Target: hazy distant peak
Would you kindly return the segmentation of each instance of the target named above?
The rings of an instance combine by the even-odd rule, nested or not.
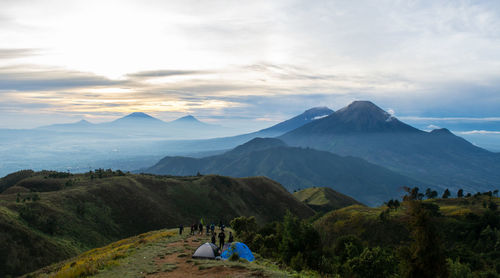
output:
[[[304,112],[304,114],[318,113],[322,113],[329,114],[333,113],[334,111],[329,108],[325,106],[321,106],[323,107],[314,107],[309,109]]]
[[[335,112],[327,107],[315,107],[307,110],[301,114],[285,121],[277,124],[269,128],[261,130],[261,132],[266,132],[282,134],[290,131],[300,127],[315,120],[323,118],[330,115]]]
[[[188,116],[184,116],[175,120],[176,121],[185,121],[196,122],[200,122],[197,118],[191,115],[186,115]]]
[[[307,110],[303,113],[301,115],[311,119],[317,117],[327,116],[335,112],[327,107],[314,107]]]
[[[446,128],[438,128],[440,129],[435,129],[430,132],[431,134],[438,135],[453,135],[453,133],[449,130]]]
[[[147,118],[151,119],[155,118],[145,113],[141,112],[134,112],[124,117],[125,118]]]
[[[77,122],[76,123],[76,124],[83,125],[88,125],[92,124],[92,123],[84,119],[81,120]]]

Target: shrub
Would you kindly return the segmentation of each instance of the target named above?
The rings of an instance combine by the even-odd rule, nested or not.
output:
[[[396,267],[396,263],[394,259],[393,255],[385,251],[379,247],[373,248],[365,248],[359,256],[349,259],[346,263],[351,273],[358,277],[364,277],[381,278],[390,277],[395,274]]]

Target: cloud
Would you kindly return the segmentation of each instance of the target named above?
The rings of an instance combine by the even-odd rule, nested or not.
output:
[[[500,131],[496,131],[478,130],[472,130],[470,131],[466,131],[456,132],[459,134],[467,135],[476,134],[491,135],[495,134],[496,135],[500,135]]]
[[[67,70],[56,68],[44,68],[27,65],[28,66],[13,66],[0,68],[0,91],[41,91],[74,88],[102,86],[111,86],[124,83],[124,81],[111,80],[104,77],[89,73]]]
[[[420,121],[430,121],[449,122],[500,122],[500,117],[430,117],[410,116],[401,116],[403,117],[398,117],[403,120]]]
[[[35,49],[11,48],[13,49],[5,48],[0,48],[0,60],[3,59],[13,59],[30,56],[37,55],[39,52],[39,50]]]
[[[152,70],[148,71],[142,71],[134,73],[127,74],[128,77],[133,77],[131,78],[137,77],[141,78],[148,77],[164,77],[168,76],[185,75],[190,75],[208,73],[205,71],[199,71],[191,70],[193,71],[183,70]]]

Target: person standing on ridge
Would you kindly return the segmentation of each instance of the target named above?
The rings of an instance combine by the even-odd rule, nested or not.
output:
[[[219,247],[222,251],[222,249],[224,245],[225,238],[225,234],[224,232],[220,232],[218,236],[219,238]]]
[[[214,244],[216,244],[216,240],[215,233],[212,232],[212,235],[211,240],[212,244],[216,245]]]

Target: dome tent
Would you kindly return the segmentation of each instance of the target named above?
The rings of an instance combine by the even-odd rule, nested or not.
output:
[[[207,242],[199,246],[194,253],[192,257],[192,258],[205,259],[215,259],[218,255],[218,248],[216,245]]]
[[[234,242],[230,244],[232,245],[228,245],[222,253],[221,256],[222,259],[229,259],[233,253],[236,253],[239,257],[247,260],[250,262],[254,261],[255,259],[250,249],[244,243],[238,242]]]

